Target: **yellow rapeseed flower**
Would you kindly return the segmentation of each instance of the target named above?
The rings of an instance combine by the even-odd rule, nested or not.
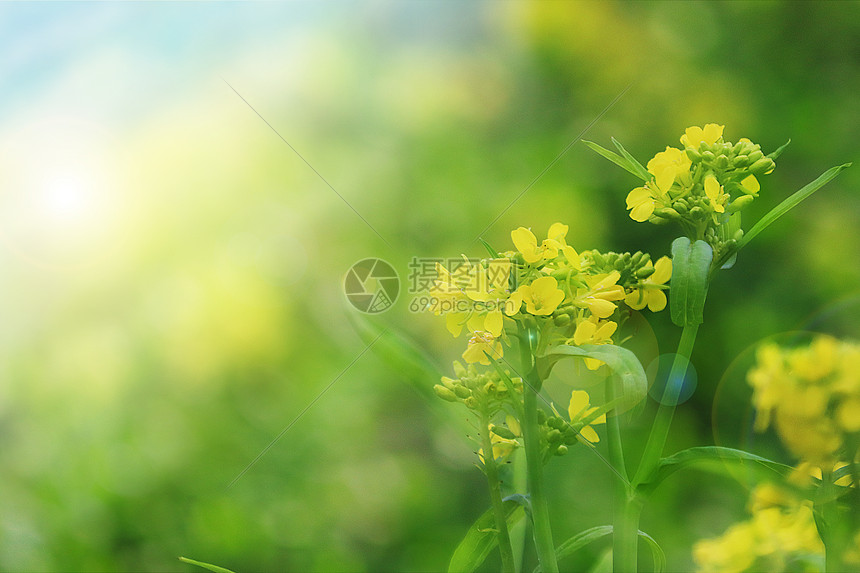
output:
[[[534,280],[531,284],[520,286],[511,296],[509,302],[512,308],[519,308],[524,301],[526,305],[526,311],[532,315],[541,316],[551,315],[564,299],[565,295],[563,291],[558,288],[558,282],[554,277],[544,276]]]
[[[725,213],[725,207],[730,197],[724,190],[723,186],[720,185],[716,177],[712,174],[708,174],[705,178],[704,183],[704,187],[705,193],[709,200],[712,207],[716,213]]]
[[[667,299],[662,286],[670,280],[672,272],[672,263],[669,257],[663,256],[655,263],[648,262],[644,268],[654,268],[653,274],[641,281],[640,286],[625,296],[625,304],[636,310],[641,310],[647,306],[652,312],[659,312],[667,306]]]
[[[647,171],[654,176],[656,185],[661,193],[666,193],[678,177],[684,177],[689,179],[689,174],[691,161],[685,152],[679,149],[667,146],[665,151],[657,153],[648,163],[646,167]]]
[[[585,391],[579,390],[573,390],[569,404],[568,409],[571,425],[575,425],[580,422],[586,419],[596,411],[597,407],[591,407],[589,394]],[[599,437],[592,425],[606,424],[606,415],[602,414],[579,429],[580,438],[591,444],[599,442]]]
[[[689,127],[685,130],[685,134],[681,136],[680,141],[685,147],[690,147],[697,150],[702,143],[712,145],[718,141],[722,136],[723,132],[725,126],[713,123],[705,125],[703,128],[696,126]]]

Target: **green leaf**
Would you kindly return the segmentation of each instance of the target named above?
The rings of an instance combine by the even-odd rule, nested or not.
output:
[[[713,256],[712,248],[706,242],[699,240],[692,244],[688,237],[679,237],[672,244],[672,275],[670,283],[670,307],[672,323],[680,327],[697,325],[703,323],[703,309],[708,287],[710,268]]]
[[[613,526],[609,525],[605,526],[599,526],[590,528],[575,535],[558,546],[556,550],[556,557],[558,561],[573,554],[587,545],[604,537],[611,535],[613,531]],[[539,565],[535,572],[540,571]]]
[[[558,561],[573,554],[589,544],[613,533],[613,526],[597,526],[578,533],[558,546],[556,550],[556,557]],[[664,572],[666,568],[666,560],[664,552],[653,538],[640,530],[637,534],[645,540],[651,550],[654,563],[655,572],[660,573]],[[541,571],[540,565],[533,571],[537,573]]]
[[[604,362],[618,379],[620,384],[619,401],[619,408],[625,411],[633,407],[644,399],[647,393],[648,382],[643,367],[634,353],[625,348],[613,345],[584,345],[580,346],[562,345],[550,346],[541,358],[546,362],[542,365],[548,372],[557,361],[565,357],[575,356],[593,358]]]
[[[187,563],[218,573],[235,573],[228,569],[218,566],[203,562],[198,561],[183,557],[179,557],[180,561]]]
[[[499,254],[487,241],[480,237],[479,240],[484,247],[492,258],[496,259],[501,258]]]
[[[602,156],[636,176],[646,181],[650,180],[650,176],[644,177],[639,171],[636,166],[628,161],[628,160],[609,150],[604,148],[593,142],[582,140],[584,144]]]
[[[738,250],[746,245],[756,236],[782,216],[838,175],[843,170],[851,166],[853,163],[847,163],[842,165],[833,167],[825,172],[813,181],[802,188],[786,199],[763,217],[744,235],[738,243]]]
[[[613,143],[621,154],[638,173],[638,176],[645,181],[651,180],[651,175],[644,166],[635,159],[615,138],[611,138]]]
[[[639,529],[638,535],[643,538],[651,549],[655,573],[662,573],[666,570],[667,562],[665,554],[659,544],[651,536],[640,530]]]
[[[784,477],[793,471],[792,467],[737,449],[715,446],[705,446],[686,449],[661,460],[652,475],[644,480],[643,485],[648,485],[645,489],[652,490],[669,476],[682,469],[692,466],[709,464],[715,462],[726,464],[745,466],[774,472]]]
[[[765,156],[773,160],[777,159],[788,146],[791,142],[790,138],[786,143],[781,146],[771,153]]]
[[[481,565],[490,553],[498,544],[497,532],[495,528],[495,518],[492,508],[480,516],[470,528],[452,555],[448,570],[449,573],[471,573]],[[507,516],[507,522],[509,528],[518,522],[524,515],[521,505],[514,501],[508,501],[504,503]]]

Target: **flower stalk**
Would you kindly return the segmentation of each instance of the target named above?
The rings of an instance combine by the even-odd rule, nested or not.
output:
[[[537,401],[542,382],[535,363],[532,348],[536,335],[534,329],[520,325],[520,348],[522,369],[525,373],[523,395],[524,404],[523,437],[527,468],[527,482],[531,508],[535,545],[542,571],[546,573],[558,573],[558,569],[543,481],[543,458],[541,448]]]
[[[487,478],[497,531],[498,545],[501,557],[501,572],[506,573],[515,573],[515,563],[507,521],[507,518],[501,494],[500,481],[498,475],[498,470],[493,451],[493,445],[489,429],[490,423],[489,414],[485,410],[481,416],[481,433],[484,464],[484,471]]]

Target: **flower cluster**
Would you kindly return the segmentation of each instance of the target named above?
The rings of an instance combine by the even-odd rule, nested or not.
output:
[[[530,229],[521,226],[510,233],[514,249],[474,263],[465,258],[463,263],[452,270],[439,265],[433,293],[444,303],[437,306],[437,314],[444,315],[448,331],[455,337],[465,334],[469,340],[462,357],[466,365],[454,362],[455,378],[443,377],[433,390],[443,400],[461,403],[490,423],[484,431],[488,431],[495,460],[504,459],[521,445],[520,421],[516,417],[522,402],[523,380],[509,369],[504,353],[511,331],[528,322],[539,335],[535,356],[544,348],[557,344],[581,346],[611,343],[620,323],[634,310],[648,309],[653,312],[663,310],[667,303],[665,292],[672,270],[671,260],[665,256],[654,263],[646,253],[601,253],[595,250],[579,252],[567,242],[568,225],[554,223],[540,242]],[[579,442],[594,444],[600,440],[594,427],[606,422],[605,409],[592,406],[587,391],[577,390],[572,392],[565,417],[552,406],[552,415],[539,409],[538,422],[543,461],[567,452],[568,447]],[[604,363],[586,356],[585,363],[589,369],[598,369]],[[492,360],[495,369],[479,369],[479,365],[490,366]],[[485,452],[482,447],[479,456],[483,464]]]
[[[753,401],[757,411],[755,426],[758,431],[763,431],[772,424],[783,442],[796,456],[817,466],[832,468],[835,461],[856,459],[860,425],[860,344],[842,341],[823,335],[818,337],[808,346],[790,349],[781,348],[775,344],[766,344],[758,349],[756,366],[748,373],[748,381],[754,390]]]
[[[751,519],[730,526],[722,536],[697,542],[693,549],[693,556],[699,571],[703,573],[721,573],[755,571],[824,571],[824,546],[819,536],[814,519],[812,502],[800,500],[785,489],[769,483],[756,486],[752,493],[749,508],[752,515]]]
[[[636,310],[647,308],[655,313],[666,307],[665,288],[671,274],[671,260],[664,256],[654,264],[646,253],[602,254],[593,250],[579,253],[565,241],[569,226],[554,222],[541,242],[529,228],[521,227],[510,233],[515,249],[473,265],[466,261],[452,272],[438,264],[434,293],[452,303],[473,303],[440,305],[446,308],[468,309],[444,313],[448,330],[455,337],[467,332],[469,339],[463,358],[467,363],[490,364],[490,359],[501,360],[504,354],[502,342],[506,342],[505,321],[535,320],[540,324],[543,345],[561,343],[578,345],[610,343],[621,319],[619,303]],[[593,369],[601,365],[597,360],[587,359],[586,364]]]
[[[733,143],[723,139],[724,126],[712,123],[701,127],[689,127],[681,137],[682,149],[669,147],[658,153],[647,163],[646,170],[650,178],[643,185],[632,190],[626,200],[631,219],[641,222],[647,221],[658,224],[677,220],[689,235],[705,239],[717,250],[731,251],[743,233],[736,229],[729,237],[717,230],[728,221],[729,216],[752,202],[760,190],[759,177],[773,171],[775,164],[771,156],[765,156],[758,145],[745,138]]]

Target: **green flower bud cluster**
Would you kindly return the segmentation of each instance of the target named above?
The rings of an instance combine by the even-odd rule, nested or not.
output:
[[[603,254],[595,250],[583,252],[584,265],[589,265],[589,271],[594,274],[607,273],[618,271],[620,275],[617,284],[627,288],[631,288],[654,273],[654,268],[649,254],[638,251],[632,254],[628,252],[622,253],[610,252]]]
[[[580,432],[585,424],[571,424],[561,417],[556,415],[549,416],[542,410],[538,410],[538,418],[541,440],[544,446],[545,460],[549,459],[553,456],[559,456],[564,455],[568,452],[569,447],[578,443]]]
[[[449,402],[461,402],[469,409],[479,412],[485,412],[492,415],[498,412],[504,404],[512,399],[508,385],[496,371],[479,372],[473,363],[465,367],[460,362],[454,361],[454,368],[457,378],[441,377],[441,384],[434,385],[433,389],[438,397]],[[514,378],[509,371],[505,371],[513,384],[513,389],[517,394],[521,394],[523,390],[523,384],[521,378]]]
[[[703,169],[714,173],[730,193],[735,192],[756,195],[758,191],[750,192],[750,189],[739,183],[751,175],[756,177],[770,173],[776,166],[774,160],[764,155],[759,144],[743,139],[735,143],[720,141],[710,144],[704,141],[699,144],[698,148],[689,147],[685,149],[687,155],[693,163],[701,165]]]

